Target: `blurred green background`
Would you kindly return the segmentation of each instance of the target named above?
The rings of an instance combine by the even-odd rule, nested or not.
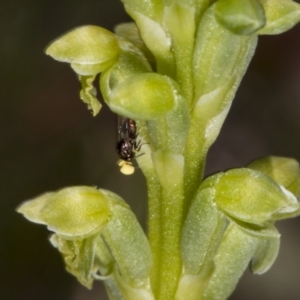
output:
[[[112,30],[117,23],[130,21],[120,2],[116,0],[51,0],[12,0],[1,3],[0,20],[1,45],[0,50],[0,186],[1,190],[0,211],[0,299],[53,300],[86,300],[107,299],[102,284],[98,281],[91,292],[79,285],[73,277],[65,272],[61,257],[48,241],[49,232],[43,227],[29,222],[15,212],[15,208],[23,201],[44,192],[74,185],[94,185],[111,190],[121,195],[130,205],[144,227],[146,215],[145,181],[138,170],[133,176],[122,176],[116,164],[117,156],[115,152],[116,134],[116,117],[105,107],[95,119],[78,97],[79,83],[68,65],[56,62],[43,53],[48,43],[61,34],[77,26],[88,24],[98,25]],[[300,158],[300,24],[290,31],[282,35],[261,37],[256,54],[238,92],[231,111],[219,138],[210,151],[207,167],[207,174],[229,168],[243,166],[254,159],[268,154]],[[282,244],[279,256],[273,268],[266,275],[254,276],[247,271],[230,300],[249,299],[295,300],[300,298],[300,218],[277,223],[282,236]]]

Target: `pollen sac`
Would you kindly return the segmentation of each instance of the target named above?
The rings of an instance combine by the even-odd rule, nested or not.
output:
[[[124,160],[118,160],[118,162],[117,163],[120,168],[120,172],[125,175],[132,175],[134,173],[135,169],[135,168],[132,164],[131,162],[128,162]]]

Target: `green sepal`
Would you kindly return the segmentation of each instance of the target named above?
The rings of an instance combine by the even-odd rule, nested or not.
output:
[[[263,35],[279,34],[287,31],[297,24],[300,20],[300,4],[296,2],[289,0],[260,0],[265,12],[266,18],[266,25],[256,33]]]
[[[47,225],[48,229],[68,239],[77,238],[81,238],[89,236],[101,230],[109,220],[111,216],[112,204],[118,196],[112,193],[110,194],[104,190],[98,190],[95,188],[83,186],[79,186],[77,187],[73,187],[65,188],[56,192],[44,194],[32,200],[25,202],[19,207],[17,211],[23,214],[28,219],[33,222]]]
[[[202,269],[212,263],[212,259],[226,228],[228,221],[224,215],[213,202],[214,198],[214,190],[210,188],[207,188],[200,191],[192,202],[187,216],[183,228],[181,242],[181,248],[184,271],[185,274],[196,275],[205,270]]]
[[[202,299],[206,300],[215,299],[223,300],[227,299],[234,289],[239,279],[247,267],[257,248],[258,243],[258,239],[246,233],[233,223],[231,223],[226,230],[219,247],[214,258],[214,268],[204,291]]]
[[[112,90],[110,95],[108,104],[111,110],[120,115],[126,116],[135,119],[146,120],[150,120],[158,118],[164,115],[174,107],[176,95],[171,81],[168,77],[155,73],[143,73],[131,76],[125,79]]]
[[[79,76],[79,78],[81,85],[80,97],[83,102],[87,104],[89,110],[92,110],[93,116],[96,116],[99,112],[102,106],[98,99],[96,97],[96,90],[94,86],[93,87],[93,82],[96,76],[92,75],[93,76]]]
[[[120,271],[119,264],[112,255],[116,252],[112,249],[111,249],[107,242],[104,238],[99,236],[97,240],[96,247],[95,264],[98,268],[101,274],[102,275],[93,274],[94,278],[98,280],[102,280],[111,299],[118,300],[130,300],[134,299],[149,300],[154,300],[150,287],[150,283],[149,280],[143,280],[141,286],[136,287],[132,285],[129,285],[127,281],[122,277]],[[122,209],[120,212],[122,213]]]
[[[113,211],[112,217],[103,230],[101,234],[114,260],[116,265],[115,267],[126,283],[133,288],[147,288],[149,283],[149,277],[152,260],[150,248],[148,241],[144,233],[135,216],[127,205],[115,205]]]
[[[213,186],[215,193],[215,202],[221,210],[227,214],[228,216],[241,221],[254,224],[262,224],[267,221],[273,221],[281,218],[281,214],[285,215],[296,211],[300,208],[297,200],[293,194],[289,192],[284,188],[279,186],[275,181],[263,173],[258,171],[244,168],[230,170],[224,173],[214,175],[208,178],[200,188],[203,188],[207,186]]]
[[[226,299],[234,289],[239,279],[251,260],[252,260],[252,271],[257,274],[261,274],[267,271],[273,264],[278,254],[280,241],[280,235],[272,223],[266,222],[262,227],[255,225],[241,222],[230,219],[230,223],[220,243],[220,245],[213,259],[214,263],[214,267],[207,281],[207,285],[203,295],[203,299]]]
[[[214,268],[213,258],[220,244],[223,235],[229,222],[223,213],[218,208],[213,201],[214,199],[214,191],[209,187],[199,191],[192,202],[183,227],[181,242],[181,252],[183,267],[183,271],[179,282],[175,300],[183,300],[187,299],[192,300],[198,300],[200,294],[201,296]]]
[[[299,164],[296,160],[291,158],[271,156],[267,156],[256,160],[248,164],[247,168],[259,171],[264,173],[270,177],[278,183],[278,184],[283,186],[297,197],[299,196],[300,192],[300,171]]]
[[[215,11],[216,17],[219,22],[226,28],[235,34],[244,35],[252,34],[261,28],[265,25],[266,21],[264,10],[259,0],[218,0],[216,4]]]
[[[269,270],[277,257],[279,251],[280,241],[280,235],[279,233],[273,224],[273,222],[266,222],[260,226],[255,224],[245,223],[234,219],[230,219],[232,223],[233,223],[237,226],[243,231],[250,236],[257,239],[258,243],[252,259],[251,265],[251,269],[253,273],[258,274],[262,274]]]
[[[112,65],[117,59],[120,49],[116,36],[111,32],[103,28],[96,26],[89,25],[76,28],[62,36],[50,44],[46,50],[46,53],[55,59],[59,61],[71,63],[71,66],[78,75],[94,75],[103,71]]]

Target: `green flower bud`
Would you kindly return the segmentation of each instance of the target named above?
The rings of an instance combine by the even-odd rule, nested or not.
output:
[[[279,34],[284,32],[290,29],[300,21],[300,4],[290,0],[260,0],[265,12],[267,22],[265,26],[256,33],[261,34]]]
[[[112,111],[116,112],[117,114],[129,117],[134,119],[147,120],[155,119],[165,114],[173,108],[176,96],[169,78],[155,73],[141,73],[143,74],[134,75],[129,77],[116,86],[111,92],[110,98],[108,104]]]
[[[46,49],[46,53],[59,61],[71,63],[71,66],[78,75],[94,75],[103,71],[112,65],[116,60],[120,51],[120,48],[116,37],[112,32],[100,27],[90,25],[77,28],[67,33],[56,40]]]
[[[215,11],[217,20],[226,28],[236,34],[243,35],[247,35],[253,33],[264,26],[266,21],[265,17],[264,10],[259,0],[218,0],[216,4]]]

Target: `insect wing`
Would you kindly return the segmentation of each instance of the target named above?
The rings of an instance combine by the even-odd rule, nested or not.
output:
[[[128,123],[129,119],[125,117],[119,116],[118,117],[118,141],[127,140],[129,137],[129,132]]]

